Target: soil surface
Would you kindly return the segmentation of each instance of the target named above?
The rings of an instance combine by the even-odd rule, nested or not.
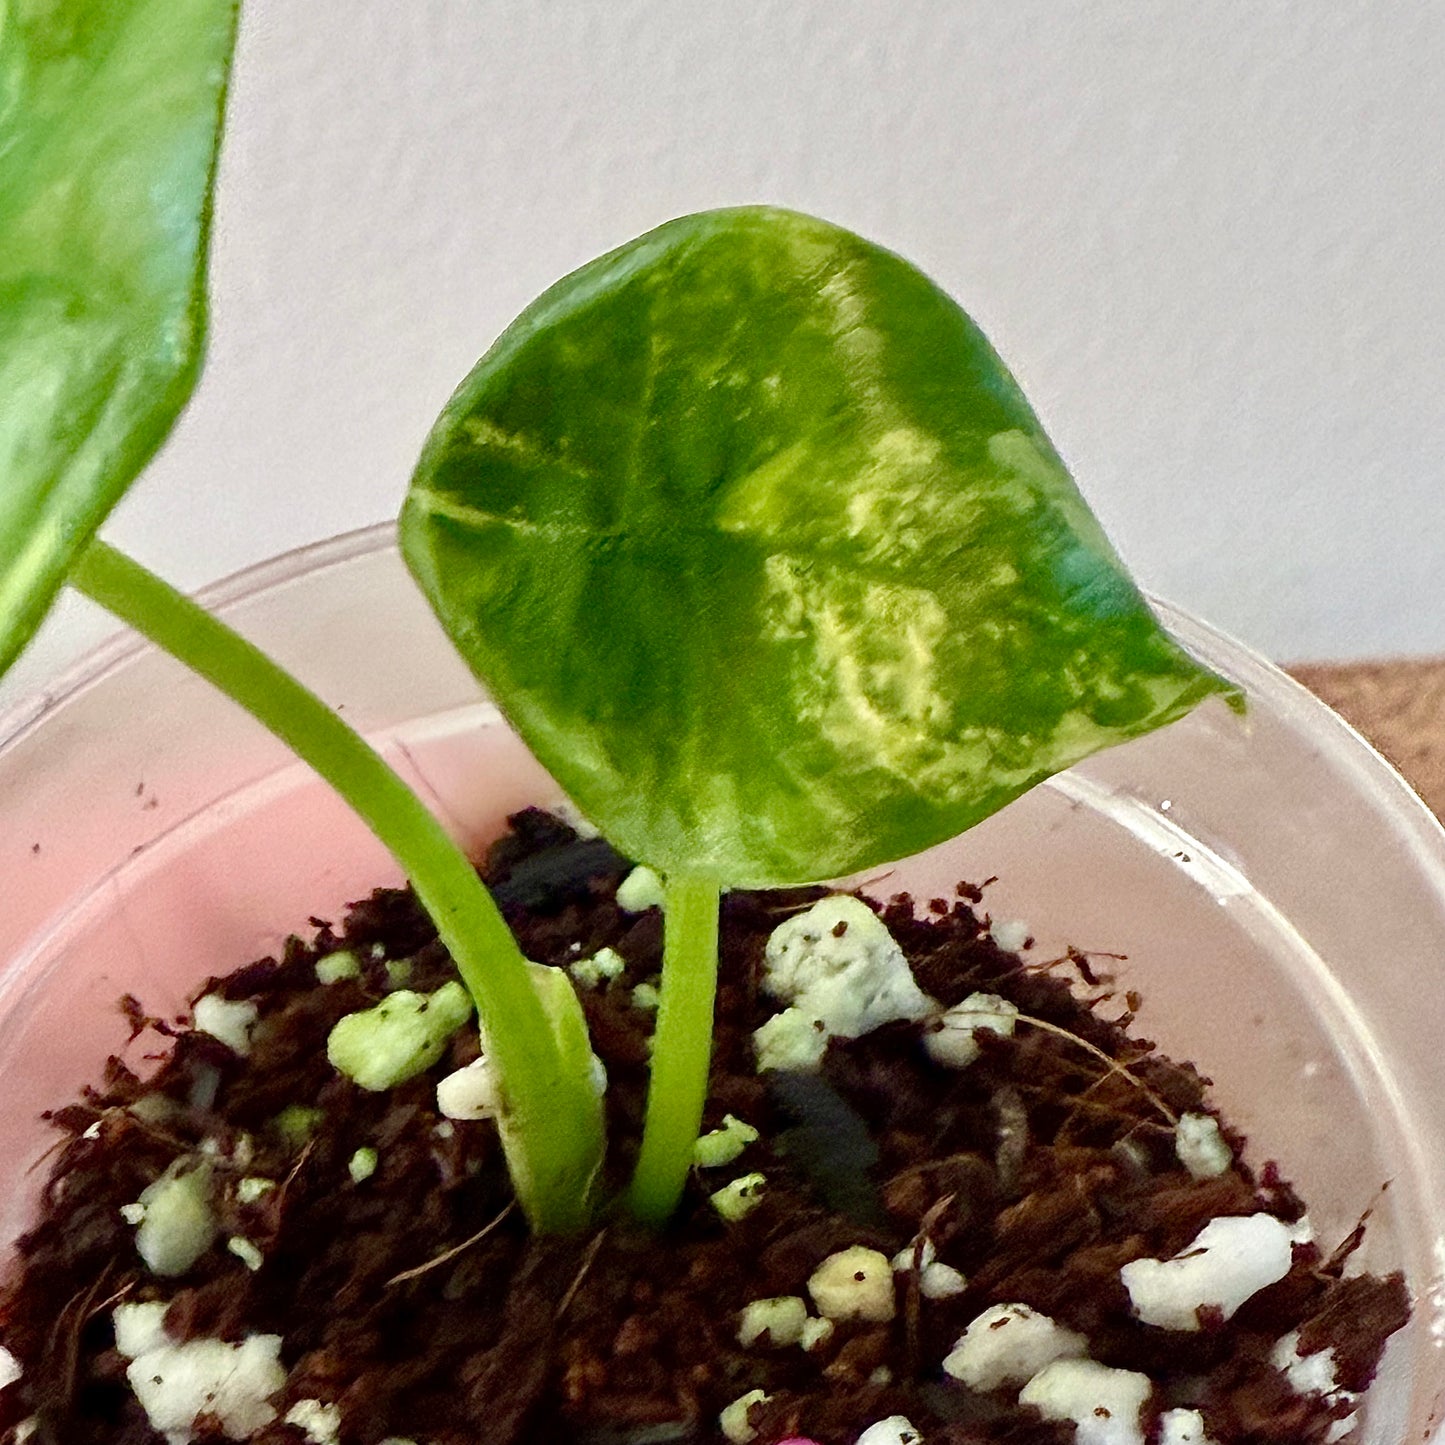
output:
[[[1172,1119],[1206,1107],[1204,1079],[1126,1032],[1136,1000],[1115,996],[1087,957],[1043,961],[993,943],[980,890],[962,884],[951,900],[894,900],[883,913],[926,992],[947,1006],[980,989],[1010,998],[1028,1018],[1010,1038],[981,1032],[982,1057],[963,1071],[932,1063],[915,1024],[891,1024],[859,1040],[831,1042],[820,1075],[757,1074],[750,1035],[776,1008],[756,986],[768,933],[819,891],[731,895],[724,902],[718,1028],[706,1129],[731,1112],[762,1132],[733,1165],[695,1173],[676,1222],[661,1238],[609,1217],[575,1240],[530,1240],[512,1201],[494,1125],[445,1121],[436,1109],[436,1081],[477,1056],[475,1028],[462,1029],[437,1067],[386,1094],[363,1091],[327,1064],[326,1036],[341,1015],[372,1005],[390,988],[435,989],[453,977],[450,961],[409,892],[383,890],[316,934],[201,989],[260,1006],[250,1057],[127,1005],[148,1078],[112,1059],[103,1085],[52,1116],[60,1133],[41,1222],[20,1244],[19,1269],[0,1296],[0,1338],[24,1371],[0,1396],[0,1430],[9,1441],[24,1420],[35,1445],[164,1445],[129,1389],[110,1320],[117,1302],[170,1301],[165,1328],[177,1339],[279,1333],[288,1377],[277,1411],[306,1398],[340,1406],[340,1445],[425,1444],[720,1445],[719,1411],[753,1388],[771,1397],[748,1416],[759,1445],[800,1434],[823,1445],[852,1445],[867,1425],[904,1414],[930,1445],[1072,1445],[1077,1431],[1017,1404],[1017,1390],[978,1394],[942,1373],[941,1363],[968,1324],[991,1304],[1024,1303],[1085,1336],[1093,1359],[1148,1374],[1156,1386],[1145,1421],[1172,1404],[1199,1407],[1215,1445],[1316,1445],[1332,1437],[1349,1401],[1295,1391],[1269,1358],[1277,1339],[1298,1328],[1303,1352],[1333,1349],[1339,1385],[1362,1391],[1409,1307],[1402,1279],[1346,1275],[1352,1246],[1297,1244],[1289,1275],[1193,1333],[1138,1323],[1118,1271],[1131,1260],[1174,1256],[1213,1218],[1265,1211],[1295,1223],[1305,1206],[1274,1168],[1236,1164],[1221,1176],[1196,1180],[1176,1160]],[[611,1189],[624,1185],[640,1130],[653,1014],[632,996],[661,966],[661,915],[623,913],[613,898],[628,863],[545,815],[529,811],[490,853],[484,872],[529,958],[561,966],[611,946],[627,961],[623,977],[582,992],[596,1050],[607,1066]],[[893,1256],[923,1235],[968,1281],[962,1294],[925,1298],[915,1269],[895,1274],[896,1316],[888,1323],[842,1323],[816,1349],[738,1343],[739,1311],[761,1297],[800,1295],[825,1255],[861,1243]],[[210,1158],[220,1238],[183,1278],[160,1281],[145,1270],[122,1210],[180,1157]],[[731,1179],[759,1170],[768,1180],[760,1204],[740,1222],[723,1222],[708,1197]],[[316,961],[344,947],[363,961],[359,978],[318,985]],[[252,1437],[261,1445],[307,1445],[302,1427],[275,1422]],[[278,1128],[277,1117],[296,1104],[322,1110],[315,1131]],[[348,1165],[359,1148],[377,1151],[376,1173],[356,1183]],[[242,1203],[238,1181],[260,1176],[276,1186]],[[214,1445],[227,1437],[203,1416],[193,1438]],[[231,1237],[253,1243],[256,1269],[225,1247]]]

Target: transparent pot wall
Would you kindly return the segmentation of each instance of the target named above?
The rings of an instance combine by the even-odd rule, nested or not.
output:
[[[959,841],[868,880],[873,891],[949,896],[956,880],[997,877],[985,896],[993,917],[1025,920],[1044,959],[1072,945],[1128,958],[1106,965],[1144,1000],[1138,1029],[1212,1077],[1219,1105],[1252,1138],[1254,1163],[1276,1158],[1309,1200],[1317,1235],[1328,1250],[1373,1207],[1362,1263],[1373,1270],[1404,1268],[1418,1302],[1414,1322],[1393,1344],[1358,1437],[1372,1445],[1430,1438],[1445,1398],[1445,1234],[1445,834],[1392,772],[1341,722],[1281,674],[1189,617],[1164,607],[1164,621],[1201,657],[1245,686],[1253,706],[1245,723],[1214,702],[1162,733],[1102,756],[1041,788]],[[152,1013],[177,1013],[199,981],[280,947],[285,937],[399,875],[388,857],[338,801],[237,710],[164,657],[121,643],[33,707],[0,720],[0,1076],[0,1238],[13,1239],[33,1207],[49,1139],[39,1113],[74,1096],[127,1041],[117,999],[133,992]],[[284,558],[213,591],[209,601],[365,731],[468,843],[494,837],[508,811],[559,795],[484,701],[408,581],[386,528]]]

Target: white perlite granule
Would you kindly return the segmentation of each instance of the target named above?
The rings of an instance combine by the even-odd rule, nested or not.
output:
[[[1331,1405],[1349,1407],[1358,1402],[1358,1395],[1339,1387],[1334,1349],[1329,1348],[1303,1355],[1299,1350],[1299,1331],[1290,1332],[1277,1341],[1271,1353],[1271,1361],[1285,1376],[1291,1388],[1298,1394],[1318,1394]],[[1325,1439],[1329,1442],[1340,1440],[1352,1430],[1357,1422],[1357,1414],[1352,1412],[1332,1423]]]
[[[212,1166],[191,1159],[178,1161],[140,1194],[135,1242],[137,1251],[152,1273],[163,1277],[186,1273],[214,1243],[220,1228],[211,1206]]]
[[[1216,1177],[1226,1173],[1233,1163],[1233,1155],[1220,1130],[1218,1122],[1211,1116],[1199,1113],[1185,1113],[1180,1117],[1175,1130],[1175,1155],[1193,1178],[1200,1179]]]
[[[895,1312],[893,1272],[888,1258],[878,1251],[859,1245],[827,1256],[808,1279],[807,1287],[819,1314],[834,1321],[859,1320],[880,1323],[893,1319]]]
[[[601,987],[622,975],[627,967],[624,958],[610,947],[605,947],[590,957],[577,960],[569,965],[569,971],[579,984],[591,988]]]
[[[445,1076],[436,1086],[437,1109],[446,1119],[467,1122],[498,1118],[503,1114],[503,1094],[499,1074],[485,1050],[469,1064]],[[590,1053],[588,1058],[589,1076],[593,1089],[600,1098],[605,1094],[608,1084],[605,1065],[595,1053]]]
[[[23,1373],[21,1366],[14,1356],[7,1348],[0,1346],[0,1391],[19,1380]]]
[[[193,1017],[195,1029],[222,1042],[240,1056],[248,1056],[251,1049],[251,1030],[258,1018],[258,1009],[255,1003],[229,1001],[217,995],[205,995],[194,1004]]]
[[[111,1312],[116,1351],[129,1360],[172,1343],[163,1323],[169,1305],[165,1302],[121,1303]]]
[[[766,1402],[769,1397],[762,1389],[754,1389],[739,1397],[722,1410],[719,1416],[719,1427],[726,1439],[734,1445],[746,1445],[753,1440],[756,1432],[748,1423],[748,1413],[753,1405]]]
[[[925,1239],[919,1252],[919,1292],[925,1299],[938,1300],[954,1297],[966,1290],[967,1284],[965,1276],[955,1268],[937,1260],[935,1247],[931,1239]],[[895,1272],[907,1274],[913,1270],[915,1261],[915,1248],[911,1243],[893,1257],[892,1266]]]
[[[464,1121],[476,1121],[495,1117],[500,1104],[500,1092],[495,1068],[484,1054],[441,1079],[436,1086],[436,1099],[439,1112],[447,1118]]]
[[[766,1180],[763,1174],[755,1172],[739,1177],[710,1195],[710,1202],[720,1217],[731,1224],[742,1219],[760,1203],[766,1187]]]
[[[770,1070],[811,1072],[819,1068],[830,1036],[825,1022],[796,1007],[788,1007],[773,1016],[753,1032],[757,1071],[762,1072]]]
[[[236,1187],[236,1199],[242,1205],[254,1204],[277,1187],[276,1181],[258,1176],[250,1176],[241,1178]]]
[[[1146,1445],[1140,1415],[1153,1390],[1149,1378],[1141,1373],[1111,1368],[1089,1359],[1065,1359],[1055,1361],[1030,1380],[1020,1393],[1019,1403],[1035,1407],[1047,1420],[1072,1421],[1076,1427],[1075,1445]]]
[[[994,943],[1004,952],[1017,953],[1022,949],[1030,936],[1029,926],[1021,920],[1003,920],[991,923],[989,932]]]
[[[1021,1386],[1054,1361],[1086,1355],[1087,1343],[1083,1336],[1056,1324],[1052,1319],[1021,1303],[994,1305],[980,1314],[967,1328],[943,1363],[943,1371],[976,1391],[985,1392],[1008,1386]]]
[[[922,1445],[923,1436],[904,1415],[895,1415],[870,1425],[858,1438],[856,1445]]]
[[[735,1161],[746,1149],[761,1137],[757,1129],[729,1113],[724,1116],[721,1126],[700,1136],[694,1144],[693,1163],[700,1168],[723,1167]]]
[[[246,1268],[254,1272],[259,1270],[264,1263],[264,1254],[254,1242],[242,1236],[232,1236],[227,1241],[227,1249],[244,1264]]]
[[[343,948],[317,961],[315,971],[319,983],[325,986],[330,986],[336,983],[359,978],[361,973],[360,962],[355,954]]]
[[[1161,1417],[1158,1445],[1215,1445],[1206,1432],[1202,1415],[1198,1410],[1179,1408],[1166,1410]]]
[[[926,1299],[936,1301],[956,1297],[967,1289],[967,1278],[957,1269],[944,1263],[938,1262],[929,1265],[923,1270],[919,1284],[920,1294]]]
[[[288,1411],[283,1422],[303,1430],[311,1445],[339,1445],[341,1416],[338,1406],[315,1399],[303,1399],[295,1403]]]
[[[765,946],[762,991],[788,1006],[754,1033],[759,1068],[816,1068],[830,1037],[858,1038],[893,1020],[920,1020],[935,1007],[917,985],[904,953],[878,916],[857,897],[836,894],[779,924]]]
[[[327,1056],[332,1065],[363,1088],[373,1092],[384,1092],[426,1071],[441,1059],[453,1035],[472,1017],[473,1003],[461,984],[453,980],[429,995],[402,988],[386,996],[375,1006],[345,1015],[332,1027],[327,1040]]]
[[[1301,1356],[1299,1350],[1299,1330],[1293,1330],[1277,1341],[1271,1352],[1271,1363],[1284,1374],[1291,1388],[1298,1394],[1318,1393],[1324,1395],[1331,1395],[1338,1390],[1334,1349],[1328,1348]]]
[[[1250,1296],[1287,1275],[1293,1259],[1290,1228],[1271,1215],[1261,1213],[1249,1216],[1217,1218],[1209,1222],[1179,1255],[1169,1260],[1141,1259],[1124,1266],[1119,1272],[1140,1321],[1166,1329],[1198,1331],[1200,1309],[1216,1308],[1227,1321]]]
[[[374,1147],[364,1146],[355,1150],[348,1162],[348,1175],[358,1187],[374,1176],[379,1166],[379,1153]]]
[[[167,1344],[138,1356],[127,1368],[127,1378],[152,1427],[167,1437],[168,1445],[190,1445],[195,1418],[202,1413],[216,1416],[229,1439],[242,1441],[274,1420],[277,1412],[267,1400],[285,1385],[286,1372],[279,1359],[281,1340],[278,1335],[254,1335],[237,1345],[203,1338],[176,1345]]]
[[[639,865],[632,870],[616,889],[615,900],[618,907],[625,912],[636,914],[654,907],[662,907],[664,900],[664,889],[661,877],[650,867]]]
[[[1007,1038],[1014,1034],[1019,1011],[1016,1005],[998,995],[975,992],[940,1016],[937,1028],[929,1028],[924,1035],[925,1049],[934,1061],[948,1068],[961,1069],[968,1067],[979,1057],[981,1050],[975,1036],[978,1031],[985,1030]]]
[[[745,1306],[741,1313],[737,1339],[742,1348],[750,1348],[756,1344],[765,1344],[777,1347],[788,1347],[799,1343],[807,1322],[807,1308],[803,1298],[795,1296],[785,1296],[756,1300]]]

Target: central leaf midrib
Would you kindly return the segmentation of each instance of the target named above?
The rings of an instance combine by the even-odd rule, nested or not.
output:
[[[540,541],[571,541],[579,545],[600,541],[620,543],[639,554],[665,554],[673,543],[689,543],[707,549],[731,542],[758,555],[760,559],[780,557],[799,563],[846,569],[851,576],[894,587],[917,587],[922,574],[916,565],[891,567],[867,560],[863,544],[854,549],[834,541],[820,544],[768,537],[756,531],[670,522],[665,535],[626,526],[598,527],[563,519],[538,520],[498,513],[414,485],[409,501],[428,513],[480,531],[497,526]]]

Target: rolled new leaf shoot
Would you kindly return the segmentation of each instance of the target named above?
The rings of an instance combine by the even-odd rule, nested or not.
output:
[[[606,1087],[605,1069],[593,1051],[584,1012],[571,980],[563,969],[528,962],[527,969],[556,1048],[559,1069],[570,1085],[564,1105],[575,1113],[570,1125],[571,1132],[592,1144],[587,1173],[568,1182],[573,1192],[571,1216],[580,1223],[588,1218],[594,1201],[594,1192],[602,1166],[605,1128],[602,1100]],[[508,1106],[505,1098],[497,1122],[519,1198],[536,1197],[540,1183],[527,1173],[537,1155],[531,1137],[536,1121]],[[493,1046],[491,1031],[483,1027],[483,1046],[490,1052]],[[553,1179],[543,1179],[540,1185],[555,1188]],[[555,1166],[548,1157],[549,1172]]]
[[[745,208],[692,215],[662,226],[562,279],[520,316],[458,389],[428,439],[401,518],[403,552],[455,644],[545,766],[618,849],[667,875],[670,949],[634,1209],[655,1219],[673,1206],[685,1169],[709,1053],[701,943],[715,928],[683,896],[699,887],[788,885],[873,868],[958,834],[1059,769],[1178,717],[1227,684],[1197,665],[1157,625],[1005,367],[963,310],[906,261],[833,225],[779,209]],[[669,1017],[668,996],[685,1001],[686,1029]]]

